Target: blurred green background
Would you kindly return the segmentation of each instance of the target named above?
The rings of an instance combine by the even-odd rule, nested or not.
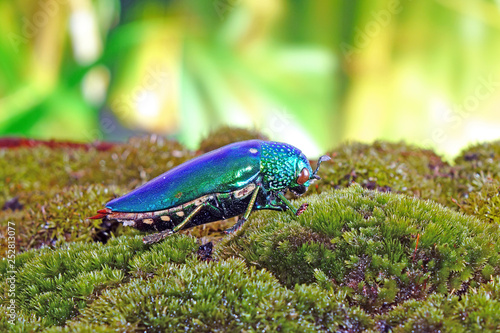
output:
[[[290,1],[210,0],[206,1],[112,0],[0,0],[0,136],[22,136],[40,139],[59,139],[89,142],[100,140],[121,140],[138,133],[153,132],[177,139],[194,149],[202,138],[222,124],[258,129],[271,138],[296,145],[312,157],[344,140],[371,141],[375,139],[406,140],[452,156],[469,143],[500,138],[500,0],[374,0]]]

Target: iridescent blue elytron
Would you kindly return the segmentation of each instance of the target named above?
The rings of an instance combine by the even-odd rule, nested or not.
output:
[[[144,243],[154,243],[181,229],[232,217],[242,215],[234,226],[225,232],[230,233],[238,230],[248,218],[252,211],[266,209],[284,211],[288,209],[298,216],[308,207],[306,203],[297,209],[283,196],[288,189],[297,195],[303,194],[312,181],[319,178],[317,174],[321,162],[330,159],[327,155],[321,157],[314,172],[304,154],[298,149],[286,143],[256,140],[249,140],[228,145],[188,161],[170,170],[123,196],[110,201],[93,219],[115,220],[143,231],[159,231],[144,238]]]

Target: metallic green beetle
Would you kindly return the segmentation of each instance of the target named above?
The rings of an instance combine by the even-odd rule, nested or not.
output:
[[[308,204],[304,204],[297,209],[288,201],[284,195],[288,189],[297,195],[304,194],[311,182],[321,178],[317,175],[321,162],[331,159],[325,155],[319,158],[315,171],[313,172],[308,160],[300,150],[286,143],[256,140],[249,140],[228,145],[188,161],[172,169],[125,195],[110,201],[91,219],[117,220],[125,225],[134,227],[142,231],[158,231],[144,238],[145,243],[157,242],[181,229],[241,215],[237,223],[225,232],[231,233],[239,229],[249,217],[252,211],[266,209],[282,211],[289,209],[297,216],[305,210]]]

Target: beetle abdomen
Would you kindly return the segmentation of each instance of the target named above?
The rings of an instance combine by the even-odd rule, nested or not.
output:
[[[217,193],[204,196],[196,199],[184,204],[167,209],[158,211],[133,213],[135,212],[111,212],[105,217],[108,219],[115,219],[127,226],[131,226],[141,231],[162,231],[167,229],[171,229],[182,222],[195,208],[201,205],[204,206],[191,220],[186,226],[187,228],[236,216],[242,214],[248,205],[252,193],[256,186],[252,183],[241,189],[227,193]]]

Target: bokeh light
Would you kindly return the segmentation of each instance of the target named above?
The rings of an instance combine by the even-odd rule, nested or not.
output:
[[[124,140],[135,133],[153,132],[177,139],[191,148],[196,148],[202,138],[219,126],[228,125],[258,129],[272,139],[295,144],[312,157],[345,140],[372,141],[376,139],[403,140],[432,148],[451,157],[470,143],[500,138],[500,0],[439,0],[287,1],[213,0],[207,1],[23,0],[0,2],[0,135],[91,142],[97,140]]]

